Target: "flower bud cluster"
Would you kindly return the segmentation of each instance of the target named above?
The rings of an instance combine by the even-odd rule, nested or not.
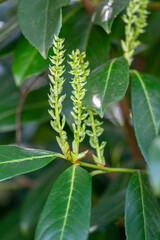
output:
[[[126,38],[124,42],[123,39],[121,42],[124,53],[124,54],[130,65],[132,61],[135,49],[139,46],[140,42],[138,39],[139,35],[144,32],[144,30],[147,24],[147,20],[146,20],[148,15],[147,6],[149,2],[149,0],[130,0],[129,4],[127,8],[126,13],[123,17],[123,20],[126,24],[125,30],[125,34]]]

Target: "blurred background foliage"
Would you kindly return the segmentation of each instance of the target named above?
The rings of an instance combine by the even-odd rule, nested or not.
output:
[[[55,138],[55,134],[49,123],[48,104],[47,96],[48,92],[48,67],[49,63],[48,59],[44,59],[37,49],[24,37],[20,28],[24,23],[17,16],[18,0],[1,0],[0,3],[0,144],[16,144],[27,147],[47,149],[48,150],[59,151]],[[0,183],[0,240],[10,240],[33,239],[34,231],[39,216],[52,185],[55,180],[68,165],[62,160],[58,159],[53,163],[41,170],[5,181]],[[66,38],[65,45],[68,53],[77,48],[85,50],[89,61],[91,71],[108,60],[114,57],[118,57],[123,55],[120,42],[124,37],[124,24],[122,20],[122,15],[125,10],[120,13],[114,21],[111,29],[111,33],[107,34],[104,28],[99,25],[93,25],[91,21],[91,14],[87,12],[84,1],[71,1],[69,5],[62,8],[62,27],[60,32],[60,36]],[[129,178],[129,174],[124,175],[112,174],[104,174],[93,177],[93,206],[90,233],[88,239],[91,240],[117,239],[115,240],[125,239],[124,228],[124,209],[125,193]],[[109,105],[104,115],[103,124],[105,130],[100,139],[107,141],[105,156],[108,166],[116,167],[123,166],[144,168],[144,160],[137,162],[137,144],[129,138],[133,136],[132,121],[130,110],[130,90],[126,95],[129,111],[126,116],[123,103],[116,103]],[[160,1],[152,2],[151,0],[149,7],[148,25],[146,31],[141,37],[142,43],[137,50],[135,59],[132,66],[142,72],[146,72],[154,75],[160,77],[160,69],[159,65],[160,59]],[[72,106],[68,97],[64,105],[63,110],[67,116],[67,120],[68,126],[65,126],[71,142],[72,137],[70,111]],[[88,148],[88,139],[87,136],[81,147],[83,150]],[[91,158],[92,151],[90,151],[87,157],[87,161],[92,161]],[[94,6],[100,1],[92,0]],[[66,83],[66,92],[71,91]],[[127,133],[128,123],[131,131]],[[55,28],[51,23],[50,29]],[[36,35],[37,40],[42,36]],[[52,49],[50,49],[48,54],[52,53]],[[41,33],[41,29],[38,29],[37,32]],[[68,76],[66,73],[66,78],[68,81]],[[27,23],[32,24],[32,21]]]

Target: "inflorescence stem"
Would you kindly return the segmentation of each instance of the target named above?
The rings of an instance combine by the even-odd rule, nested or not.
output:
[[[140,171],[147,174],[147,171],[145,170],[133,169],[121,168],[117,168],[103,167],[96,165],[83,162],[78,163],[82,166],[89,168],[94,168],[92,169],[100,170],[104,172],[110,173],[114,172],[117,173],[115,172],[124,173],[133,173],[139,171]]]

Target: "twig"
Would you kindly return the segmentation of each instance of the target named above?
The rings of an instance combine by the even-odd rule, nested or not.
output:
[[[22,109],[25,101],[30,91],[33,86],[37,81],[40,77],[44,76],[47,72],[47,71],[44,72],[35,77],[32,82],[28,85],[22,94],[18,103],[16,111],[16,141],[17,145],[21,145],[21,119]]]
[[[129,144],[132,154],[133,158],[136,159],[142,159],[142,156],[138,146],[137,143],[134,133],[133,129],[130,124],[129,121],[129,109],[127,100],[126,95],[120,102],[120,108],[123,116],[124,122],[124,127],[126,138]]]
[[[156,9],[154,10],[159,9],[160,9],[160,2],[153,1],[155,2],[151,2],[148,4],[148,8],[151,9]]]
[[[134,169],[122,168],[115,168],[103,167],[96,165],[83,162],[78,163],[82,166],[89,168],[98,169],[96,170],[101,170],[99,173],[100,174],[101,174],[103,170],[103,172],[111,173],[115,172],[126,173],[134,173],[138,171],[140,171],[147,174],[147,171],[145,170]],[[98,172],[96,173],[98,174]]]
[[[94,9],[94,8],[90,0],[82,0],[82,2],[86,10],[89,14],[93,13]]]

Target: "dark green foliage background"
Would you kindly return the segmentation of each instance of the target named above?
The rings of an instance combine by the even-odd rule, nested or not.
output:
[[[38,149],[46,149],[46,154],[51,154],[52,158],[39,158],[38,168],[35,161],[31,164],[17,165],[10,171],[10,164],[3,166],[3,161],[13,160],[13,155],[9,156],[9,147],[0,146],[0,180],[16,176],[0,183],[0,240],[34,240],[36,226],[44,205],[53,186],[59,175],[71,165],[60,158],[50,162],[56,155],[52,152],[59,152],[59,148],[56,142],[56,135],[49,123],[50,118],[48,112],[48,96],[49,86],[48,75],[49,55],[53,53],[51,47],[54,33],[65,38],[66,57],[65,64],[68,71],[67,56],[72,50],[78,48],[82,51],[86,51],[87,58],[91,71],[86,87],[87,91],[84,102],[89,106],[94,106],[103,119],[104,132],[99,140],[106,141],[105,155],[107,165],[113,167],[123,167],[143,169],[147,168],[151,174],[149,178],[139,172],[133,175],[128,174],[105,174],[92,177],[92,205],[90,231],[87,238],[87,233],[89,226],[86,219],[86,228],[80,239],[80,232],[78,239],[99,240],[126,240],[125,229],[129,240],[159,240],[160,236],[159,223],[160,215],[159,204],[152,190],[158,195],[160,191],[160,180],[158,176],[160,171],[160,141],[158,137],[160,132],[160,27],[160,1],[156,1],[158,7],[149,7],[148,25],[146,31],[140,38],[142,43],[137,50],[131,68],[138,70],[129,74],[129,67],[123,55],[120,42],[124,37],[124,24],[122,20],[122,15],[129,0],[114,0],[113,11],[108,22],[103,22],[100,14],[101,10],[109,0],[103,1],[96,6],[97,16],[92,22],[92,15],[87,12],[81,1],[57,0],[19,0],[0,0],[0,47],[0,145],[16,145],[16,126],[17,106],[26,89],[37,76],[41,75],[30,89],[24,102],[21,115],[22,138],[21,143],[23,147]],[[127,120],[134,132],[130,137],[136,137],[142,155],[135,159],[130,142],[126,134],[126,123],[118,102],[126,95],[130,113]],[[71,129],[72,118],[70,114],[72,103],[70,99],[70,76],[66,70],[65,75],[66,80],[64,90],[67,94],[63,108],[67,121],[66,129],[71,144],[73,136]],[[77,170],[88,180],[88,192],[91,188],[89,174],[81,168]],[[92,99],[95,94],[103,102],[100,107],[96,108]],[[82,151],[89,148],[89,140],[87,136],[81,147]],[[85,160],[93,164],[91,149]],[[41,151],[33,153],[29,152],[29,156],[37,155],[41,157]],[[23,152],[14,147],[15,153],[24,156]],[[87,195],[84,188],[86,181],[82,182],[83,193]],[[141,213],[135,224],[131,222]],[[129,202],[135,203],[132,210]],[[77,221],[83,221],[84,214]],[[39,224],[45,225],[45,218]],[[89,199],[85,206],[90,207]],[[143,231],[139,235],[135,235],[139,231]],[[89,215],[86,209],[87,220]],[[45,169],[39,169],[44,165]],[[154,220],[150,220],[151,214]],[[126,215],[126,223],[123,219]],[[26,174],[17,176],[17,174]],[[38,171],[30,172],[37,169]],[[149,180],[152,184],[152,189]]]

